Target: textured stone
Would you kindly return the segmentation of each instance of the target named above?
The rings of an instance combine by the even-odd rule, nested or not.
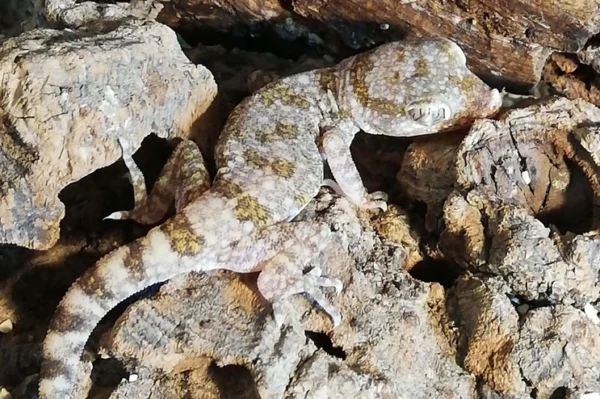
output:
[[[34,30],[0,44],[0,74],[2,78],[0,100],[0,242],[11,243],[34,249],[48,249],[58,240],[59,224],[64,215],[64,207],[57,195],[65,187],[97,169],[110,165],[121,157],[120,140],[129,156],[136,151],[145,137],[153,133],[162,138],[192,137],[192,125],[210,104],[216,94],[216,86],[210,72],[205,67],[192,65],[181,51],[174,32],[165,26],[151,21],[131,21],[113,30],[82,33],[70,31]]]

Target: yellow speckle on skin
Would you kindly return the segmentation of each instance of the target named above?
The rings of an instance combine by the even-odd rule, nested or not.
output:
[[[426,76],[429,72],[429,68],[428,64],[426,60],[421,58],[422,59],[417,59],[415,62],[415,76],[421,76],[419,77]]]
[[[294,198],[295,203],[300,207],[302,207],[310,201],[312,197],[305,193],[303,193],[296,195]]]
[[[295,93],[293,89],[286,84],[281,82],[275,82],[275,83],[265,86],[265,88],[256,94],[262,104],[268,107],[272,106],[278,99],[283,104],[292,106],[299,109],[304,109],[309,108],[310,104],[308,100],[302,96]]]
[[[320,73],[319,78],[319,84],[322,90],[326,92],[330,91],[335,93],[339,84],[339,78],[337,74],[334,70],[330,69]]]
[[[237,205],[234,210],[234,212],[237,218],[242,221],[251,221],[258,228],[266,226],[271,222],[271,216],[269,212],[266,208],[259,204],[257,200],[249,195],[246,194],[239,197]]]
[[[396,62],[399,63],[404,63],[406,60],[406,54],[404,49],[402,48],[400,48],[396,50]]]
[[[164,223],[160,228],[167,238],[172,249],[180,255],[191,256],[198,254],[202,249],[204,245],[204,238],[198,235],[193,232],[190,225],[185,216],[178,215]]]
[[[233,210],[236,217],[239,221],[250,221],[257,227],[263,227],[269,225],[272,219],[271,215],[268,209],[261,205],[255,198],[244,192],[240,186],[230,181],[220,180],[213,186],[212,190],[230,200],[238,200]]]
[[[298,130],[296,126],[292,124],[286,123],[280,123],[274,128],[267,128],[263,130],[256,133],[256,137],[259,142],[264,143],[269,143],[282,140],[288,140],[296,138],[298,135]]]
[[[275,161],[270,165],[277,176],[286,178],[290,178],[295,175],[296,170],[296,166],[291,162],[283,159],[279,159]]]
[[[104,295],[104,294],[102,290],[98,288],[98,289],[95,290],[95,294],[100,297]]]
[[[376,111],[380,111],[387,114],[396,114],[401,115],[405,114],[405,109],[404,104],[397,103],[392,100],[379,97],[371,97],[366,80],[367,76],[373,69],[374,65],[370,57],[371,53],[364,53],[356,56],[350,68],[350,83],[354,93],[358,101],[363,107]]]
[[[448,58],[449,66],[452,67],[456,66],[457,62],[456,61],[456,57],[454,53],[453,49],[450,44],[450,43],[443,41],[441,46],[442,50],[442,51]]]
[[[402,77],[401,73],[397,71],[398,72],[395,72],[390,76],[386,78],[387,83],[391,86],[395,86],[401,83],[402,79]]]
[[[280,177],[291,178],[296,173],[296,167],[292,162],[282,159],[269,159],[257,153],[257,152],[248,150],[244,153],[248,164],[249,165],[259,168],[266,172],[270,172]]]

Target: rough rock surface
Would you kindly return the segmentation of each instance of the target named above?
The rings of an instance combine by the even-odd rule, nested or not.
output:
[[[556,392],[562,391],[570,394],[574,397],[591,392],[600,392],[600,379],[598,371],[600,367],[600,327],[589,320],[582,311],[567,306],[558,306],[554,308],[547,307],[535,309],[527,314],[522,322],[520,338],[515,350],[518,354],[518,364],[522,371],[523,377],[533,385],[537,390],[538,397],[549,397]]]
[[[191,25],[200,25],[204,28],[210,28],[222,31],[227,31],[238,25],[245,24],[249,25],[282,17],[290,14],[283,8],[281,0],[217,0],[191,0],[184,1],[177,0],[164,2],[164,7],[159,16],[159,21],[173,27],[184,28]]]
[[[75,28],[85,28],[96,23],[120,22],[130,17],[154,19],[163,8],[162,4],[155,0],[134,0],[126,2],[117,2],[113,4],[109,1],[95,2],[91,1],[69,0],[45,0],[44,9],[44,15],[49,23],[64,27]]]
[[[111,313],[92,335],[84,358],[94,361],[92,398],[287,398],[310,397],[531,399],[580,398],[583,393],[600,392],[600,328],[598,323],[600,238],[596,208],[599,203],[600,110],[583,101],[555,99],[520,104],[497,121],[480,121],[468,132],[410,140],[358,135],[351,149],[369,191],[383,189],[392,195],[387,213],[358,211],[325,188],[298,218],[325,220],[334,232],[335,241],[313,262],[344,281],[345,290],[331,301],[341,310],[345,320],[339,330],[332,331],[329,319],[300,296],[295,309],[304,315],[305,336],[270,329],[271,310],[255,289],[255,276],[220,272],[186,275],[140,293]],[[174,103],[161,103],[144,91],[155,86],[139,84],[127,90],[136,99],[144,99],[144,108],[119,108],[113,115],[136,113],[130,129],[105,135],[107,122],[97,118],[93,125],[80,113],[71,113],[92,132],[94,151],[87,163],[77,157],[78,141],[59,143],[71,165],[88,168],[77,176],[61,164],[58,170],[74,182],[60,192],[66,207],[60,242],[47,252],[0,245],[0,328],[12,324],[12,331],[0,332],[0,399],[10,390],[13,399],[29,398],[36,393],[39,344],[55,305],[71,282],[105,253],[144,234],[146,229],[126,221],[101,221],[101,217],[132,198],[123,171],[117,137],[132,139],[132,151],[153,137],[196,136],[193,113],[203,111],[217,91],[209,73],[185,60],[171,31],[152,22],[118,22],[126,24],[110,32],[77,32],[35,31],[9,42],[29,53],[15,65],[38,79],[49,79],[59,74],[34,75],[46,34],[53,49],[64,49],[58,61],[83,54],[97,66],[111,66],[106,52],[153,66],[167,80],[176,73],[174,82],[159,81],[166,93],[176,93]],[[180,28],[191,18],[230,27],[266,21],[291,30],[302,27],[280,17],[296,13],[332,24],[351,46],[359,47],[376,37],[392,40],[406,20],[417,25],[416,35],[430,30],[431,2],[384,2],[294,1],[281,13],[280,2],[191,0],[163,2]],[[573,18],[563,10],[565,26],[556,25],[552,10],[542,14],[548,25],[522,26],[528,14],[497,14],[503,5],[482,9],[480,3],[436,2],[436,18],[457,17],[462,43],[478,47],[470,53],[492,59],[513,78],[527,80],[550,47],[575,52],[590,34],[596,15]],[[245,96],[275,78],[333,62],[325,58],[284,59],[261,51],[242,51],[219,46],[198,46],[186,54],[213,72],[222,102],[221,119]],[[132,14],[135,9],[152,18],[155,1],[135,1],[115,4],[52,0],[47,5],[67,5],[56,21],[82,27],[95,18],[116,22]],[[7,98],[0,89],[2,115],[27,127],[5,136],[13,157],[24,133],[52,130],[48,137],[81,137],[78,128],[49,120],[39,113],[30,119],[18,118],[44,95],[28,99],[27,106],[6,111]],[[141,166],[149,183],[169,154],[146,147]],[[54,88],[62,97],[49,105],[75,110],[88,100],[80,96],[69,102],[78,80]],[[580,78],[581,66],[572,56],[554,55],[551,60],[565,73]],[[147,122],[176,108],[189,116],[172,116],[177,132]],[[101,89],[117,73],[107,72],[87,81],[87,92],[104,93]],[[578,54],[579,62],[597,69],[597,51],[590,45]],[[105,39],[119,32],[148,30],[141,45],[134,35]],[[202,86],[183,75],[192,70],[207,79]],[[19,81],[24,91],[34,87],[23,72]],[[484,45],[470,39],[482,33],[493,38]],[[561,6],[594,8],[595,1]],[[130,64],[117,77],[135,76]],[[441,281],[451,268],[463,274]],[[364,11],[369,7],[387,7],[383,13]],[[427,203],[427,215],[416,205],[410,201]],[[170,61],[159,68],[151,60]],[[352,23],[335,18],[351,15]],[[419,282],[416,277],[445,284]],[[507,48],[518,49],[506,59]],[[388,17],[400,9],[403,16]]]
[[[457,148],[464,138],[464,134],[459,133],[435,136],[430,139],[413,142],[407,149],[402,161],[402,165],[396,176],[398,182],[404,194],[413,201],[418,201],[426,203],[428,208],[427,213],[426,227],[427,231],[433,231],[437,224],[437,220],[441,215],[443,205],[446,199],[453,189],[456,179],[454,169],[455,157]]]
[[[594,104],[600,107],[600,77],[592,71],[590,71],[590,67],[597,67],[600,62],[600,58],[596,50],[587,48],[576,54],[572,54],[556,53],[551,56],[544,68],[542,76],[544,82],[548,83],[553,89],[565,96],[572,99],[581,98]]]
[[[149,379],[163,374],[160,384],[151,384],[146,393],[132,396],[125,382],[112,397],[147,397],[151,391],[158,396],[164,383],[174,383],[182,372],[205,366],[194,359],[208,358],[219,367],[235,365],[244,367],[253,377],[245,392],[258,392],[261,397],[319,397],[324,394],[334,397],[365,395],[359,397],[394,398],[400,393],[407,397],[443,397],[472,398],[475,381],[456,365],[449,335],[452,330],[440,304],[441,286],[417,282],[403,270],[404,252],[400,247],[382,243],[368,223],[369,214],[355,211],[348,202],[324,191],[299,218],[321,219],[330,224],[336,235],[335,241],[317,260],[327,274],[343,279],[346,288],[339,297],[332,297],[333,304],[341,309],[345,321],[332,333],[329,318],[311,308],[304,297],[297,297],[297,310],[306,314],[304,325],[310,339],[296,335],[292,330],[274,331],[270,330],[271,310],[253,289],[254,279],[225,272],[193,275],[165,284],[155,298],[139,301],[128,308],[104,340],[103,350],[135,369],[141,367],[151,371]],[[193,387],[188,387],[188,394],[193,394]]]
[[[519,337],[519,316],[508,296],[510,291],[505,283],[499,278],[494,278],[483,280],[470,275],[463,275],[457,281],[450,294],[456,300],[461,336],[459,346],[463,365],[469,372],[483,380],[487,386],[498,393],[507,394],[517,394],[528,390],[520,374],[516,358],[513,349]]]
[[[192,137],[192,125],[210,104],[216,94],[216,86],[210,72],[203,67],[192,65],[181,51],[174,32],[163,25],[149,21],[130,21],[115,29],[94,34],[69,31],[35,30],[4,42],[0,49],[0,75],[2,79],[0,94],[0,241],[35,249],[47,249],[57,241],[64,207],[56,195],[67,185],[98,169],[114,163],[122,156],[120,141],[129,156],[136,151],[145,137],[153,133],[162,138]]]
[[[445,205],[444,220],[447,227],[441,238],[440,245],[447,255],[467,268],[483,271],[503,277],[514,294],[528,301],[546,301],[584,306],[588,302],[594,302],[600,297],[599,266],[594,259],[600,251],[600,242],[593,230],[599,221],[594,211],[599,197],[598,164],[594,163],[592,154],[586,150],[599,140],[596,136],[599,129],[587,126],[600,123],[600,110],[592,105],[581,100],[553,99],[533,106],[508,112],[501,121],[480,121],[475,124],[460,146],[456,158],[457,192],[451,195]]]
[[[583,393],[600,392],[600,379],[598,375],[600,344],[600,326],[589,319],[582,311],[569,306],[543,307],[519,311],[509,298],[511,294],[506,284],[499,278],[464,276],[458,280],[448,296],[451,303],[455,302],[461,334],[459,350],[465,368],[482,379],[486,387],[481,393],[481,398],[531,398],[580,397]]]

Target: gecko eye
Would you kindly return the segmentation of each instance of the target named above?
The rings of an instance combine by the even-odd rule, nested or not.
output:
[[[415,121],[426,126],[432,126],[444,121],[451,119],[452,116],[450,107],[446,104],[441,102],[413,102],[407,108],[407,113],[410,118]]]

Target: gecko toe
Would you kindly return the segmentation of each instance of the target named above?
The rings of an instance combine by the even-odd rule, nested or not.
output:
[[[121,220],[128,219],[130,216],[130,211],[116,211],[107,216],[104,217],[103,220]]]
[[[382,191],[376,191],[368,195],[368,199],[372,201],[377,201],[375,200],[383,201],[387,202],[389,198],[388,194],[386,192]]]

